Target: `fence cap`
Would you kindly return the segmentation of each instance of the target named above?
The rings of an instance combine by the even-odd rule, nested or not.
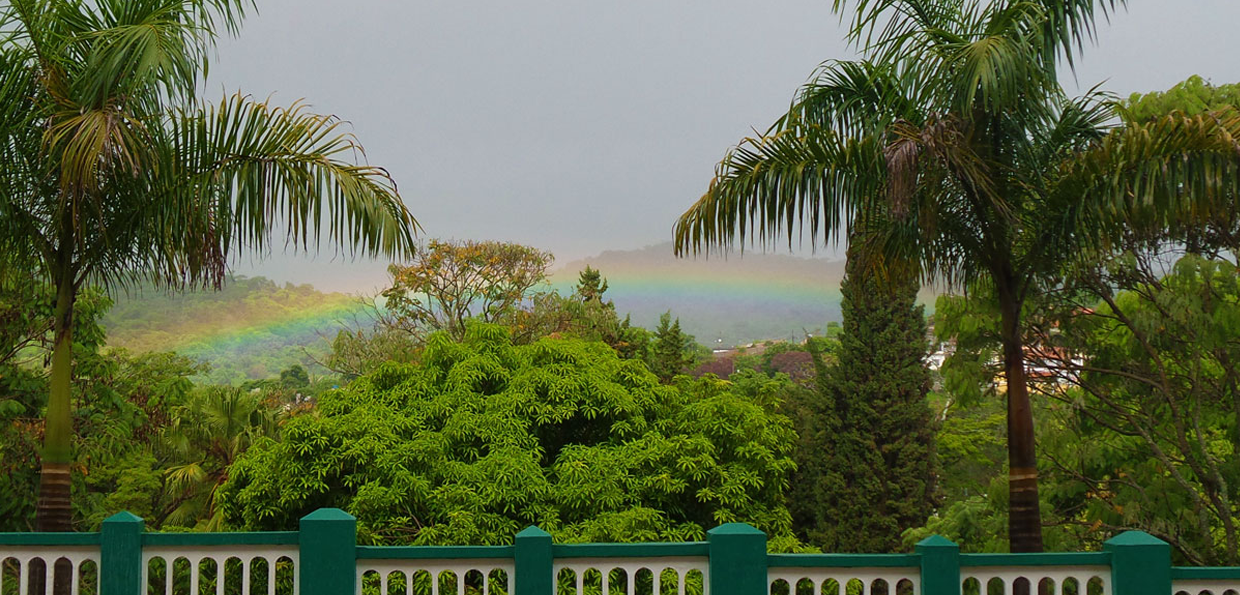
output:
[[[103,521],[103,523],[142,523],[144,519],[127,511],[121,511],[110,516]]]
[[[746,523],[727,523],[708,530],[708,535],[765,535],[762,531]]]
[[[1104,545],[1111,546],[1149,546],[1153,545],[1164,546],[1169,546],[1168,543],[1145,532],[1133,530],[1134,531],[1126,531],[1104,542]]]
[[[914,544],[919,548],[930,547],[949,547],[958,548],[959,545],[947,538],[937,534],[934,534]]]
[[[531,525],[518,533],[516,537],[520,538],[539,537],[552,537],[549,533],[534,525]]]
[[[302,517],[301,521],[356,521],[356,518],[343,510],[336,508],[320,508]]]

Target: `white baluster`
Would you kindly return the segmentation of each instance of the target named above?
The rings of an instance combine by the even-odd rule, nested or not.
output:
[[[198,558],[190,560],[191,566],[191,584],[190,595],[199,595],[199,584],[202,558],[198,556]]]
[[[71,595],[78,595],[80,587],[80,579],[78,575],[79,574],[78,570],[81,562],[75,558],[75,559],[70,560],[71,568],[70,572],[71,590]],[[144,580],[143,585],[147,584]]]
[[[276,591],[276,564],[277,560],[269,558],[267,558],[268,578],[268,595],[275,595]],[[197,595],[195,592],[190,595]]]
[[[19,574],[19,583],[18,587],[19,591],[19,595],[28,595],[28,581],[29,565],[32,558],[27,558],[20,561]]]

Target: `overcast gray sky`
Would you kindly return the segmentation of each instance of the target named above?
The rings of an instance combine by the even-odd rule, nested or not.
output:
[[[239,90],[283,104],[305,97],[316,111],[346,118],[368,151],[370,162],[390,169],[409,208],[425,227],[426,237],[506,240],[551,250],[561,263],[610,249],[630,249],[669,240],[672,221],[702,193],[724,151],[754,128],[763,129],[786,108],[794,92],[825,59],[851,57],[830,0],[351,0],[260,0],[260,12],[247,19],[239,38],[223,40],[208,83],[208,95]],[[1102,27],[1097,47],[1088,49],[1076,72],[1082,89],[1100,82],[1116,94],[1165,89],[1195,73],[1219,83],[1240,81],[1240,63],[1231,31],[1240,19],[1240,0],[1130,0],[1130,6]],[[369,290],[382,284],[385,264],[275,255],[263,263],[241,262],[235,270],[337,290]]]

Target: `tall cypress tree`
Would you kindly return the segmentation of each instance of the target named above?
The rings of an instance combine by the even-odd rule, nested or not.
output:
[[[931,383],[925,361],[928,345],[923,308],[914,304],[919,286],[916,276],[850,249],[842,289],[843,329],[837,363],[822,369],[818,391],[800,407],[801,442],[789,505],[797,530],[805,540],[828,551],[869,552],[900,552],[902,531],[923,525],[935,506],[937,469],[932,414],[926,398]]]

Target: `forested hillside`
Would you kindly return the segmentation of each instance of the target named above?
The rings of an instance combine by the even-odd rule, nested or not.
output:
[[[353,323],[362,312],[360,302],[350,295],[318,293],[311,285],[278,285],[264,278],[235,277],[227,280],[222,289],[172,292],[149,288],[119,294],[102,323],[107,331],[109,345],[138,353],[171,351],[209,365],[210,369],[199,378],[210,383],[233,384],[270,377],[296,363],[320,372],[307,352],[321,356],[340,327]]]

